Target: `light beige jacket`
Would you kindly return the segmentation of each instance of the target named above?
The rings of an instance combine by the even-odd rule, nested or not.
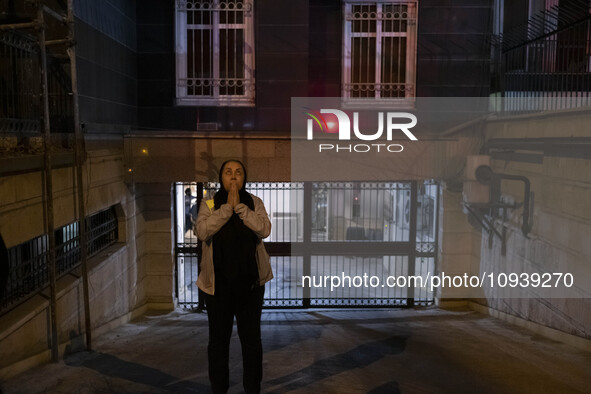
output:
[[[218,232],[234,213],[230,204],[222,204],[219,209],[214,210],[214,199],[205,200],[201,202],[196,223],[197,236],[202,241],[202,254],[201,269],[197,282],[198,287],[207,294],[213,295],[215,291],[215,276],[213,258],[213,235]],[[259,238],[256,248],[256,258],[259,276],[259,285],[262,285],[273,278],[269,255],[266,251],[262,239],[269,236],[271,229],[271,223],[261,199],[251,194],[254,204],[254,211],[241,202],[234,209],[246,226],[252,230]]]

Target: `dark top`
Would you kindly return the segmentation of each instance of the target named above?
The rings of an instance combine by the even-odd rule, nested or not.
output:
[[[232,287],[249,289],[258,282],[258,270],[256,260],[256,244],[258,240],[256,234],[244,224],[238,215],[235,212],[228,221],[213,237],[213,251],[214,267],[216,282],[216,287],[232,286]]]

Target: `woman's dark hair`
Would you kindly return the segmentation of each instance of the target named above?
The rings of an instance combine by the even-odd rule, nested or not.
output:
[[[220,189],[223,188],[222,175],[226,164],[231,162],[235,162],[241,165],[241,166],[243,170],[244,177],[243,178],[243,184],[241,190],[245,190],[245,186],[247,181],[247,174],[245,166],[240,160],[234,159],[229,159],[231,160],[227,160],[221,165],[219,173],[219,177]]]

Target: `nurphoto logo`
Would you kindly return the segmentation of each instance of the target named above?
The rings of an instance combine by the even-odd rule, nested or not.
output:
[[[377,131],[366,134],[360,130],[360,116],[359,112],[353,112],[353,130],[354,138],[363,141],[375,141],[381,139],[386,128],[386,140],[391,142],[395,133],[402,132],[410,141],[418,141],[417,137],[409,130],[418,124],[416,116],[410,113],[402,112],[380,112],[377,114],[378,118],[378,126]],[[352,141],[351,128],[351,121],[349,116],[346,112],[336,109],[320,109],[320,111],[315,113],[307,108],[304,114],[308,115],[311,119],[307,119],[307,140],[313,140],[315,129],[321,133],[338,134],[338,140],[343,141]],[[318,152],[324,152],[331,151],[335,152],[364,153],[372,151],[377,152],[386,151],[392,153],[402,152],[404,148],[401,144],[372,143],[344,144],[320,143],[318,146]],[[328,123],[322,114],[330,114],[332,119],[336,117],[337,123],[329,119]],[[384,118],[386,125],[384,128]]]

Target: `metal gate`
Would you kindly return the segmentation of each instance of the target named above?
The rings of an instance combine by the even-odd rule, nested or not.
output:
[[[271,235],[265,240],[275,278],[265,286],[265,308],[347,307],[371,307],[428,305],[433,303],[433,293],[425,286],[384,286],[387,277],[425,277],[434,273],[437,245],[437,218],[439,189],[435,181],[421,182],[309,182],[301,183],[248,183],[246,189],[263,200],[272,224]],[[219,186],[215,183],[175,183],[174,188],[176,279],[176,297],[180,306],[193,309],[198,303],[198,293],[196,284],[200,246],[191,226],[202,198],[211,198]],[[355,278],[372,277],[379,278],[381,286],[343,286],[335,289],[328,286],[318,286],[318,278],[339,276]]]

